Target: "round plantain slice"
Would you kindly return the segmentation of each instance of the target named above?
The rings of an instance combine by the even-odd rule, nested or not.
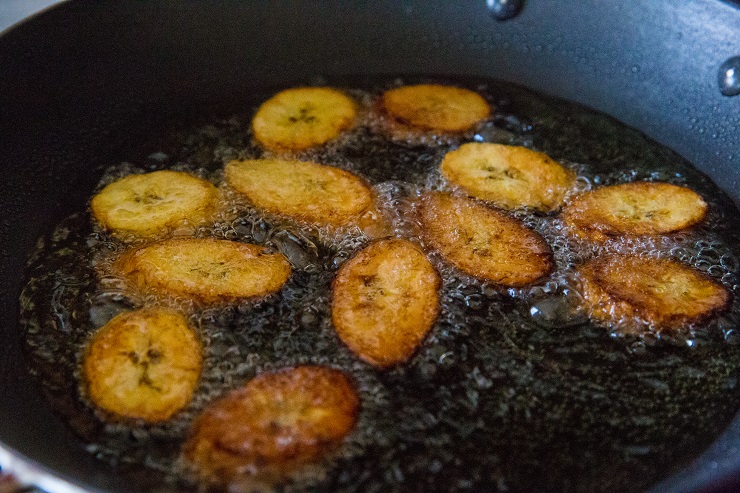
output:
[[[635,182],[603,187],[578,196],[564,208],[562,216],[566,226],[576,235],[601,244],[611,237],[630,235],[635,236],[664,234],[678,231],[694,225],[703,220],[706,215],[708,207],[702,197],[689,188],[660,182]]]
[[[129,175],[106,186],[91,200],[91,209],[94,216],[104,227],[118,234],[133,234],[139,236],[149,236],[181,226],[197,226],[208,221],[216,210],[219,197],[218,189],[207,181],[182,172],[164,170],[143,174]]]
[[[635,322],[642,320],[657,329],[675,329],[704,321],[729,307],[731,296],[723,286],[704,274],[679,262],[672,260],[613,254],[597,258],[579,266],[577,273],[582,285],[583,297],[593,318],[609,323],[622,324],[626,327],[634,326]]]
[[[114,270],[129,281],[141,292],[163,295],[167,297],[191,299],[203,303],[214,303],[262,296],[278,291],[291,275],[290,264],[281,253],[266,253],[262,246],[216,239],[170,239],[145,246],[123,254],[114,264]]]
[[[445,155],[440,166],[441,173],[447,180],[461,187],[470,195],[476,198],[491,202],[497,206],[507,209],[530,208],[542,211],[551,211],[561,206],[567,193],[575,183],[575,174],[559,165],[545,154],[522,147],[490,143],[468,143]]]
[[[307,463],[317,462],[328,452],[338,447],[356,423],[360,402],[356,389],[351,379],[338,370],[319,366],[299,366],[259,375],[240,388],[232,391],[208,407],[195,421],[183,448],[183,456],[204,480],[214,484],[227,485],[251,478],[259,480],[279,480]]]
[[[144,309],[119,314],[95,333],[86,349],[82,367],[88,396],[96,406],[119,417],[138,419],[153,423],[165,421],[189,403],[200,376],[202,361],[201,343],[184,316],[176,312],[162,309]]]
[[[356,219],[373,205],[373,195],[369,188],[357,177],[350,173],[340,169],[311,162],[271,159],[232,161],[227,164],[225,169],[226,179],[229,185],[242,194],[258,208],[274,214],[283,215],[308,222],[336,226],[346,225]]]
[[[378,367],[385,368],[404,362],[409,359],[432,326],[439,310],[437,293],[440,283],[439,276],[421,251],[409,241],[400,239],[380,240],[365,248],[342,266],[333,283],[332,319],[339,337],[358,357]]]
[[[354,123],[357,116],[357,107],[354,101],[342,92],[328,87],[302,87],[284,90],[278,93],[261,105],[253,118],[252,127],[256,140],[266,148],[277,151],[284,150],[299,151],[324,144],[338,136],[342,131],[351,127]]]
[[[554,266],[551,249],[540,235],[528,229],[515,219],[502,212],[491,209],[470,199],[465,199],[442,193],[430,193],[423,197],[420,217],[424,236],[428,243],[457,268],[470,275],[502,285],[513,287],[528,285],[549,274]]]
[[[382,104],[386,112],[401,123],[426,130],[436,130],[446,132],[464,132],[489,116],[491,109],[487,102],[478,94],[469,90],[451,86],[428,84],[419,85],[405,86],[386,91],[382,97]]]

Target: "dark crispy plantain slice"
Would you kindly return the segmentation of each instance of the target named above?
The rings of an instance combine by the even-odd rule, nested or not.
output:
[[[165,170],[143,174],[129,175],[108,185],[91,200],[91,212],[104,227],[118,234],[133,234],[139,236],[149,236],[182,226],[196,226],[207,222],[216,210],[219,197],[218,190],[209,182],[183,172]]]
[[[289,216],[293,218],[313,223],[341,226],[355,221],[373,205],[373,197],[369,188],[357,177],[350,173],[340,169],[311,162],[270,159],[231,161],[226,166],[226,179],[230,186],[247,197],[255,206],[271,213]]]
[[[161,309],[144,309],[118,315],[95,333],[86,350],[82,367],[88,396],[96,406],[119,417],[139,419],[149,422],[165,421],[188,404],[199,379],[202,362],[202,350],[200,341],[188,324],[187,319],[179,313]]]
[[[141,292],[158,294],[166,297],[191,299],[203,303],[213,303],[262,296],[278,291],[291,275],[291,268],[286,258],[281,253],[266,253],[262,246],[215,239],[170,239],[145,246],[125,253],[114,263],[114,270],[128,280]]]
[[[584,299],[593,318],[609,323],[624,325],[629,328],[639,319],[658,329],[674,329],[704,321],[729,307],[731,296],[723,286],[702,273],[679,262],[672,260],[623,255],[608,255],[593,260],[579,267],[577,272],[582,284]]]
[[[518,287],[530,284],[549,274],[554,267],[551,249],[540,235],[526,228],[518,221],[502,212],[491,209],[470,199],[465,199],[442,193],[430,193],[422,198],[421,219],[424,236],[427,242],[457,268],[468,274],[506,286]]]
[[[401,87],[386,91],[382,97],[382,105],[386,112],[392,117],[401,123],[422,129],[449,132],[462,132],[471,128],[477,123],[487,118],[491,110],[487,102],[478,94],[470,90],[449,86],[430,84],[421,84]]]
[[[338,335],[349,348],[362,359],[381,368],[389,367],[404,362],[409,359],[434,323],[439,309],[437,292],[440,284],[439,276],[421,251],[409,241],[397,239],[379,241],[371,244],[342,266],[333,284],[332,319]]]
[[[522,147],[490,143],[468,143],[445,155],[440,166],[442,175],[451,182],[461,187],[471,196],[491,202],[500,207],[507,209],[530,208],[542,211],[549,211],[559,208],[562,204],[566,194],[574,186],[575,174],[559,165],[545,154]]]
[[[690,227],[703,220],[707,212],[707,205],[700,195],[688,188],[661,182],[635,182],[603,187],[579,196],[564,208],[562,216],[567,227],[576,235],[595,242],[603,242],[612,237],[628,235],[636,236],[666,234]]]
[[[340,133],[353,125],[357,115],[357,108],[355,102],[341,91],[326,87],[301,87],[284,90],[278,93],[261,105],[253,118],[252,127],[256,140],[269,149],[277,151],[284,150],[298,151],[324,144],[337,137]]]
[[[356,423],[360,402],[354,383],[340,371],[320,366],[299,366],[259,375],[242,387],[232,391],[211,405],[195,420],[183,449],[183,455],[203,479],[214,484],[227,485],[245,478],[266,479],[278,479],[289,474],[304,464],[318,461],[328,452],[338,447]]]

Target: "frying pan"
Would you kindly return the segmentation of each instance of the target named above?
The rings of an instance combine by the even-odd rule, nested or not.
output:
[[[317,75],[332,77],[347,74],[452,74],[487,77],[512,82],[603,111],[638,129],[692,161],[740,205],[740,97],[723,96],[717,83],[721,64],[740,53],[740,4],[715,0],[626,0],[621,2],[528,0],[515,18],[501,23],[491,14],[497,0],[456,2],[424,0],[251,2],[236,0],[71,1],[60,4],[0,36],[0,410],[0,466],[51,491],[133,491],[141,486],[116,478],[94,460],[48,407],[26,373],[18,333],[18,300],[25,260],[38,237],[71,212],[83,208],[105,165],[120,161],[127,146],[175,119],[186,119],[203,110],[233,112],[233,104],[259,88],[299,83]],[[737,491],[740,474],[740,416],[697,462],[654,488],[654,492]]]

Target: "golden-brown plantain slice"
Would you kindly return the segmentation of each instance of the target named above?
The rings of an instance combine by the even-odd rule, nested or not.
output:
[[[232,391],[211,405],[197,418],[183,447],[183,456],[205,481],[225,485],[251,477],[258,479],[279,479],[308,463],[319,461],[323,455],[339,446],[355,424],[359,410],[359,397],[352,381],[340,371],[320,366],[299,366],[257,376],[243,387]]]
[[[685,187],[659,182],[635,182],[603,187],[579,196],[564,208],[562,216],[567,227],[578,236],[599,243],[606,241],[611,237],[629,235],[635,236],[664,234],[674,232],[694,225],[703,220],[707,212],[707,204],[697,193]]]
[[[451,182],[461,187],[471,196],[491,202],[500,207],[508,209],[530,208],[542,211],[549,211],[559,208],[562,204],[566,194],[574,186],[575,174],[559,165],[545,154],[522,147],[490,143],[468,143],[446,154],[440,165],[442,175]]]
[[[333,283],[332,319],[336,330],[342,341],[363,360],[382,368],[404,362],[409,359],[434,323],[439,309],[437,291],[440,284],[439,276],[421,251],[409,241],[398,239],[377,241],[364,249],[342,266]]]
[[[715,314],[728,308],[731,300],[729,292],[719,283],[700,272],[674,260],[622,255],[609,255],[598,258],[580,266],[577,271],[582,285],[583,296],[592,317],[610,323],[621,323],[628,328],[639,319],[658,329],[675,329],[706,320]]]
[[[479,122],[487,118],[491,110],[487,102],[478,94],[470,90],[449,86],[430,84],[404,86],[386,91],[382,97],[382,104],[386,112],[401,123],[423,129],[447,132],[461,132],[469,129]]]
[[[506,286],[516,287],[530,284],[551,272],[554,264],[551,249],[540,235],[526,228],[518,221],[502,212],[491,209],[470,199],[464,199],[441,193],[430,193],[423,197],[421,212],[421,220],[424,236],[431,246],[437,250],[452,264],[468,274]]]
[[[264,146],[272,150],[288,150],[299,151],[323,144],[335,138],[344,130],[349,128],[353,125],[357,115],[357,106],[351,98],[337,90],[325,87],[301,87],[281,91],[261,105],[257,111],[252,122],[252,128],[256,139]]]
[[[143,174],[129,175],[108,185],[91,200],[92,213],[104,227],[119,234],[133,234],[139,236],[149,236],[181,226],[196,226],[207,222],[216,210],[219,194],[217,189],[211,183],[183,172],[165,170]]]
[[[373,205],[373,197],[369,188],[357,177],[348,172],[332,167],[310,162],[270,159],[232,161],[227,164],[225,171],[227,181],[231,187],[243,194],[257,207],[271,213],[284,215],[307,222],[337,226],[350,223]]]
[[[281,253],[266,253],[262,246],[215,239],[170,239],[145,246],[123,254],[114,264],[114,271],[126,278],[141,292],[158,294],[168,297],[192,299],[202,303],[213,303],[262,296],[278,291],[291,275],[291,268],[286,258]]]
[[[161,309],[144,309],[119,314],[93,335],[84,355],[83,370],[88,396],[96,406],[116,416],[139,419],[149,422],[165,421],[188,404],[199,379],[202,361],[202,350],[200,341],[188,324],[187,319],[179,313]]]

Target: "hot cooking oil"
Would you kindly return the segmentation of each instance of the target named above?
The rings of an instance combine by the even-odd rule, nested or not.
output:
[[[261,244],[286,255],[295,272],[279,294],[222,307],[190,310],[192,323],[204,341],[204,371],[191,405],[164,425],[111,422],[87,401],[78,370],[83,349],[93,332],[123,310],[159,303],[155,298],[135,297],[107,269],[116,255],[142,240],[113,237],[95,226],[87,210],[74,213],[41,240],[28,265],[28,281],[21,296],[23,333],[32,370],[52,405],[81,438],[88,450],[144,490],[198,489],[192,481],[179,473],[178,450],[193,419],[207,404],[261,372],[301,363],[322,364],[342,369],[355,379],[363,404],[358,424],[341,449],[286,489],[317,491],[453,491],[550,492],[641,491],[687,464],[720,434],[739,409],[740,303],[708,324],[672,333],[632,335],[591,323],[578,308],[579,294],[571,274],[574,266],[606,250],[673,258],[693,266],[724,284],[737,298],[740,245],[740,214],[718,187],[673,152],[604,115],[500,82],[465,79],[433,79],[478,90],[495,109],[489,119],[477,130],[460,136],[426,134],[403,140],[388,137],[371,109],[381,91],[401,83],[424,82],[431,79],[349,78],[333,81],[365,106],[360,123],[333,143],[297,156],[350,171],[370,183],[395,236],[418,238],[416,210],[422,192],[449,188],[437,170],[444,154],[465,142],[493,142],[530,147],[546,153],[577,174],[577,193],[604,185],[643,180],[665,181],[693,188],[709,202],[709,216],[701,226],[674,235],[598,246],[566,236],[557,214],[513,213],[543,236],[553,250],[556,267],[552,275],[530,287],[506,289],[463,275],[434,253],[429,256],[443,279],[441,315],[410,363],[382,372],[360,361],[340,342],[331,325],[331,282],[339,266],[370,241],[359,229],[328,230],[261,213],[227,190],[227,204],[214,225],[198,229],[195,235]],[[109,169],[100,180],[100,187],[124,175],[162,169],[185,170],[222,186],[223,165],[231,159],[263,158],[266,154],[250,140],[250,118],[268,92],[241,103],[232,116],[205,115],[202,124],[156,136]]]

